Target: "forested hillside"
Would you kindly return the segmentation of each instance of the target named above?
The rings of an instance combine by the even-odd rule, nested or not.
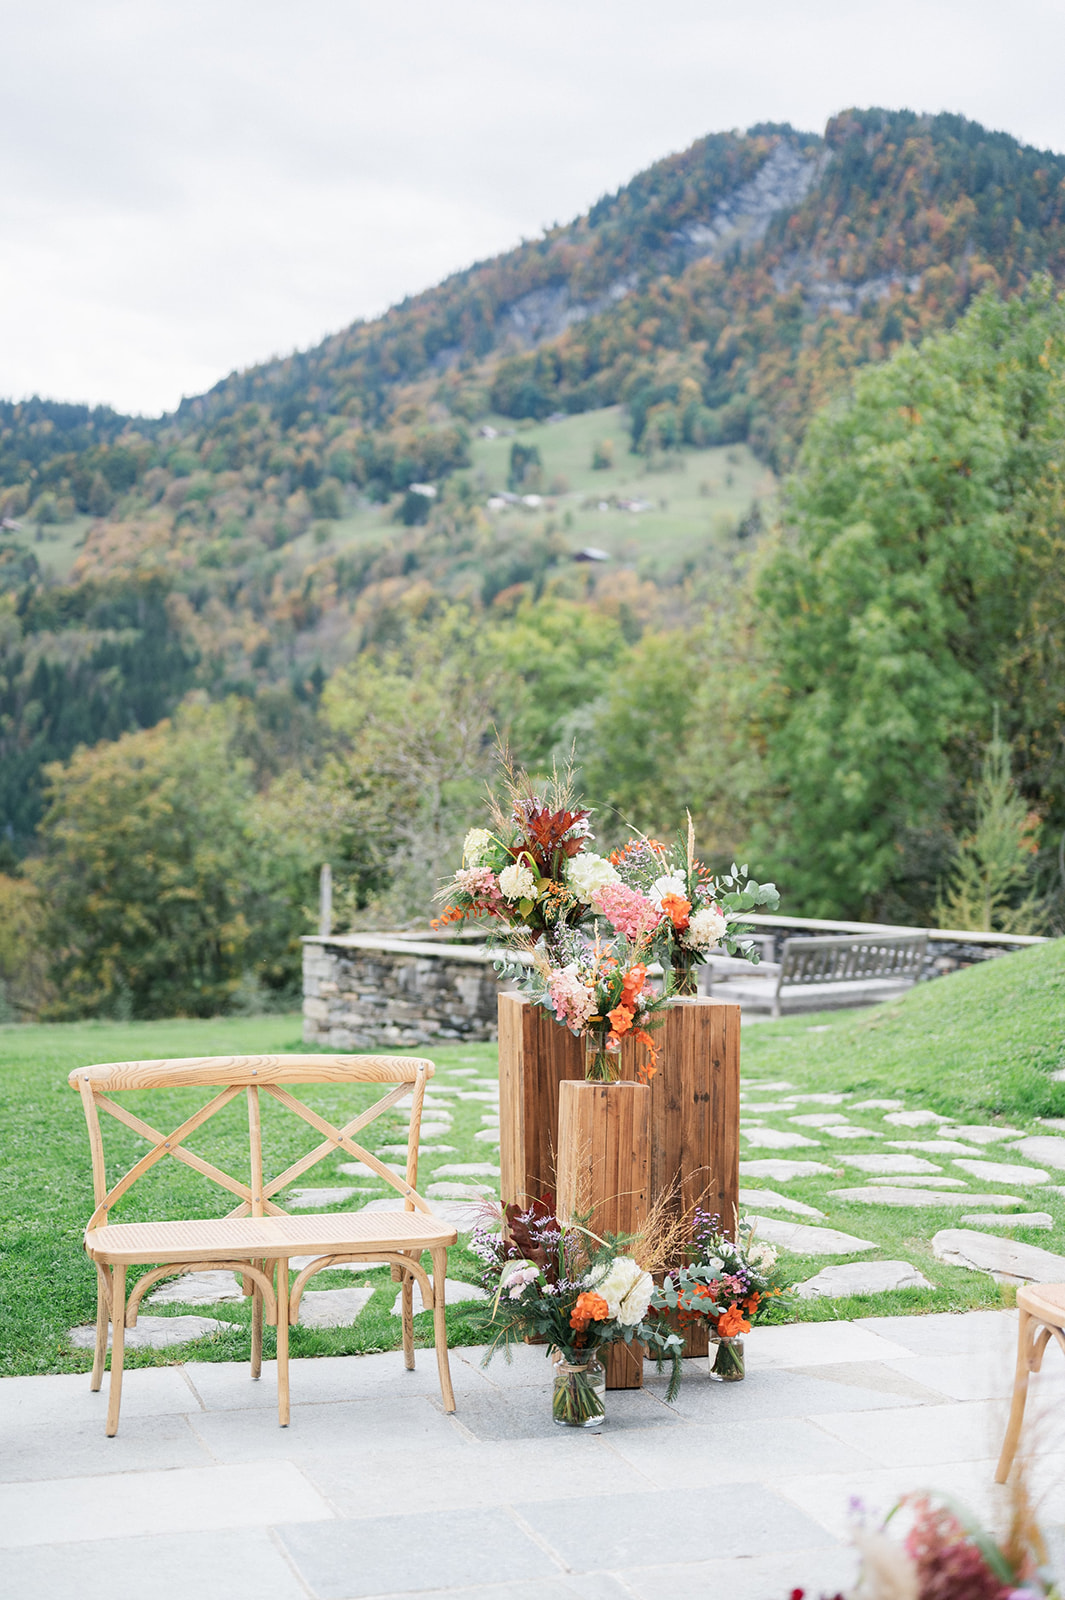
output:
[[[29,905],[39,858],[63,859],[77,833],[61,763],[103,739],[114,761],[165,763],[191,739],[187,698],[229,753],[249,859],[233,855],[237,899],[225,979],[203,977],[213,1002],[246,971],[248,928],[275,927],[255,980],[283,988],[316,854],[336,859],[350,914],[420,914],[500,733],[534,766],[575,744],[587,791],[605,813],[665,831],[691,803],[713,856],[754,843],[794,910],[930,919],[958,893],[957,865],[979,834],[981,776],[1008,754],[1000,802],[1024,817],[994,915],[1014,915],[1032,894],[1052,922],[1057,835],[1063,826],[1056,586],[1062,316],[1051,285],[1065,273],[1065,160],[958,118],[872,110],[843,113],[819,137],[776,124],[707,138],[654,166],[571,222],[296,355],[236,374],[157,421],[46,401],[0,405],[0,839],[9,905]],[[85,977],[68,944],[75,912],[48,936],[81,1006],[152,1003],[135,977]],[[295,855],[262,846],[266,834],[300,817]],[[465,732],[454,740],[440,685],[447,685]]]

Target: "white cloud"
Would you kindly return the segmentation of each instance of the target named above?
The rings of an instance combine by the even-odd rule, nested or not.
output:
[[[0,118],[0,392],[108,401],[123,409],[161,411],[234,369],[316,339],[579,211],[653,160],[711,130],[771,120],[817,129],[842,106],[873,104],[956,110],[1037,144],[1065,149],[1065,109],[1056,80],[1065,38],[1065,9],[1039,0],[899,0],[899,4],[768,0],[756,12],[711,0],[677,0],[668,10],[632,0],[538,0],[519,8],[472,0],[396,0],[388,8],[361,0],[156,0],[41,1],[5,17],[5,83]]]

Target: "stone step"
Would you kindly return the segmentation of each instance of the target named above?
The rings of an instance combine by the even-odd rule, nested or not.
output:
[[[202,1316],[188,1315],[169,1317],[143,1315],[138,1318],[137,1327],[125,1329],[125,1347],[131,1349],[162,1349],[180,1345],[208,1336],[231,1331],[246,1331],[236,1324]],[[91,1324],[70,1329],[68,1339],[73,1348],[92,1349],[95,1344],[95,1327]],[[108,1333],[108,1349],[112,1345],[110,1327]]]
[[[756,1229],[758,1238],[793,1253],[807,1255],[852,1254],[878,1248],[877,1244],[834,1229],[816,1227],[752,1214],[749,1219]]]
[[[868,1261],[833,1265],[824,1268],[813,1277],[795,1286],[792,1292],[800,1299],[879,1293],[915,1287],[932,1288],[932,1284],[910,1263],[902,1261]]]

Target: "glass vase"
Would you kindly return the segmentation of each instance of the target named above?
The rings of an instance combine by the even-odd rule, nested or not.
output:
[[[737,1336],[727,1336],[712,1334],[710,1339],[709,1362],[709,1376],[712,1381],[725,1383],[742,1381],[745,1376],[745,1362],[743,1337]]]
[[[615,1039],[611,1044],[603,1034],[587,1034],[585,1044],[585,1081],[615,1083],[619,1081],[621,1060],[620,1041]]]
[[[580,1362],[572,1362],[561,1356],[556,1358],[552,1400],[553,1421],[562,1427],[585,1428],[601,1425],[605,1415],[605,1370],[597,1356],[593,1354]]]
[[[697,971],[703,960],[702,956],[693,951],[687,951],[675,945],[671,957],[672,976],[673,980],[672,989],[674,994],[680,996],[696,996],[698,992]]]

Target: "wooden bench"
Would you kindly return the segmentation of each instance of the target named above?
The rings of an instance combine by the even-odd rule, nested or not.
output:
[[[425,1086],[435,1069],[429,1060],[399,1057],[326,1055],[280,1055],[252,1057],[218,1057],[112,1063],[79,1068],[68,1079],[81,1095],[89,1130],[95,1203],[83,1240],[97,1271],[98,1298],[92,1390],[101,1389],[110,1324],[112,1352],[106,1433],[113,1437],[119,1422],[125,1327],[134,1327],[142,1297],[160,1279],[197,1270],[229,1268],[241,1275],[244,1293],[252,1298],[251,1376],[261,1376],[263,1321],[277,1328],[278,1421],[289,1423],[288,1329],[296,1322],[303,1289],[314,1274],[341,1263],[387,1260],[402,1286],[402,1336],[406,1368],[414,1368],[412,1290],[417,1278],[425,1307],[432,1306],[439,1379],[446,1411],[455,1409],[447,1355],[445,1297],[447,1251],[458,1235],[434,1216],[416,1188],[418,1142]],[[111,1223],[108,1213],[135,1182],[167,1156],[185,1164],[237,1198],[239,1204],[222,1218]],[[403,1197],[403,1209],[289,1216],[273,1198],[318,1162],[341,1149],[376,1173]],[[249,1181],[230,1175],[186,1147],[189,1137],[238,1096],[247,1102],[249,1153]],[[261,1100],[265,1096],[310,1125],[323,1140],[268,1181],[264,1181]],[[161,1132],[111,1097],[117,1091],[212,1087],[220,1091],[170,1132]],[[325,1083],[347,1085],[376,1084],[388,1089],[383,1097],[338,1128],[285,1087]],[[356,1141],[355,1135],[406,1097],[412,1096],[405,1177],[398,1175]],[[151,1148],[115,1184],[107,1184],[100,1109],[149,1142]],[[294,1256],[313,1256],[290,1288],[289,1259]],[[126,1293],[127,1267],[154,1264]],[[432,1254],[432,1280],[420,1261],[425,1250]]]
[[[784,943],[780,962],[765,962],[741,976],[738,961],[710,957],[710,981],[714,998],[737,1001],[750,1009],[767,1010],[776,1018],[786,1011],[827,1009],[866,1004],[896,997],[914,984],[923,969],[928,935],[922,932],[914,934],[788,938]]]

